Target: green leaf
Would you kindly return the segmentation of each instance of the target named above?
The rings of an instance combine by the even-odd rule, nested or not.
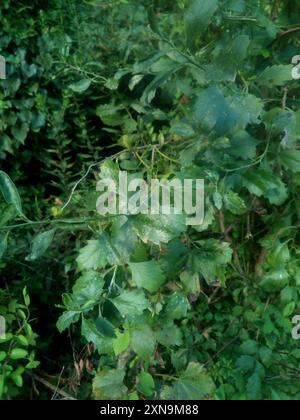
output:
[[[260,285],[263,289],[267,291],[272,293],[280,291],[288,284],[289,278],[290,276],[286,269],[282,268],[277,268],[264,275],[261,280]]]
[[[17,213],[21,216],[24,217],[22,208],[21,199],[19,195],[18,191],[12,180],[10,178],[5,172],[1,171],[0,172],[0,190],[3,196],[5,201],[9,204],[13,205],[16,209]]]
[[[103,276],[99,273],[91,270],[83,273],[81,277],[78,279],[73,287],[73,293],[79,303],[82,304],[86,303],[88,301],[92,301],[97,302],[101,298],[103,291],[104,284],[104,280]]]
[[[80,315],[78,312],[72,311],[66,311],[68,312],[64,312],[59,318],[56,325],[60,333],[61,333],[71,326],[70,325],[76,322],[78,322]]]
[[[247,188],[251,194],[255,195],[258,197],[264,196],[269,199],[270,203],[277,205],[281,205],[285,202],[288,197],[286,187],[281,180],[270,172],[262,169],[259,169],[254,172],[250,172],[244,175],[245,180],[244,184]]]
[[[236,367],[240,370],[247,373],[247,372],[252,371],[253,371],[255,363],[255,359],[253,357],[247,356],[242,356],[237,360],[236,365]]]
[[[3,256],[6,251],[7,247],[7,241],[9,233],[7,232],[3,233],[0,233],[0,260],[1,260]]]
[[[155,336],[151,328],[147,325],[142,325],[144,326],[136,327],[131,332],[131,345],[133,350],[141,359],[145,360],[149,360],[153,356],[155,348],[156,341]]]
[[[139,215],[131,218],[131,221],[133,228],[137,234],[144,243],[151,243],[159,245],[162,243],[167,243],[181,234],[187,230],[186,219],[185,215],[161,215],[163,214],[155,216],[151,215]]]
[[[242,344],[240,348],[240,350],[244,355],[253,356],[257,354],[258,350],[258,344],[256,341],[250,340],[248,340]]]
[[[83,79],[78,82],[70,85],[69,84],[69,89],[76,93],[83,93],[88,90],[91,85],[91,80],[87,79]]]
[[[24,145],[29,132],[29,126],[27,123],[23,123],[20,127],[13,127],[12,130],[12,134],[17,141],[23,145]]]
[[[123,124],[123,117],[120,111],[124,108],[121,106],[117,106],[113,104],[105,104],[107,105],[102,105],[98,107],[96,111],[96,115],[100,117],[104,124],[113,127],[119,126]]]
[[[167,323],[161,328],[156,330],[155,333],[156,340],[162,345],[166,347],[181,346],[182,344],[182,333],[180,329],[173,323]]]
[[[114,338],[116,338],[115,329],[113,325],[105,319],[104,318],[99,316],[96,321],[96,325],[97,329],[100,333],[102,335],[105,337]]]
[[[107,370],[101,371],[97,374],[93,381],[93,393],[96,400],[116,400],[120,399],[125,396],[127,392],[127,388],[124,384],[125,370],[121,369],[112,369],[108,371]]]
[[[192,0],[192,1],[186,13],[185,19],[186,23],[187,34],[190,45],[194,44],[195,38],[200,34],[206,30],[210,22],[218,7],[218,0]]]
[[[116,333],[116,337],[113,341],[113,348],[114,350],[115,356],[119,356],[122,353],[129,347],[130,343],[130,333],[128,329],[126,329],[124,333],[120,333],[118,330]]]
[[[236,215],[242,215],[246,213],[247,211],[247,207],[243,199],[236,193],[232,191],[229,191],[229,192],[225,194],[224,199],[226,208],[233,214]]]
[[[254,373],[249,379],[247,385],[247,391],[248,397],[252,400],[260,400],[262,395],[262,384],[261,379],[258,373]]]
[[[16,348],[12,350],[10,354],[10,358],[13,360],[16,360],[26,358],[28,354],[28,351],[23,349],[17,348]]]
[[[167,299],[167,304],[165,309],[168,319],[174,320],[178,320],[184,318],[186,318],[188,312],[190,308],[190,306],[189,302],[187,298],[183,293],[177,292],[173,294]]]
[[[156,293],[164,283],[165,283],[166,279],[159,264],[153,260],[148,262],[136,263],[130,263],[129,265],[132,273],[132,277],[133,281],[137,286],[141,288],[143,287],[151,293]]]
[[[55,233],[55,229],[46,232],[44,232],[40,234],[33,240],[31,254],[25,259],[28,261],[35,261],[41,257],[43,256],[50,246],[53,241]]]
[[[279,156],[279,159],[281,163],[286,169],[290,170],[294,173],[300,173],[300,150],[288,150],[281,152]]]
[[[143,395],[147,397],[148,397],[152,396],[155,390],[155,384],[152,375],[147,372],[141,372],[138,377],[138,382],[137,387],[139,392]]]
[[[114,351],[112,346],[113,340],[109,337],[105,337],[98,331],[94,320],[82,318],[82,324],[81,333],[84,338],[89,342],[93,343],[97,349],[99,354],[110,354]]]
[[[80,250],[80,254],[77,260],[78,268],[80,271],[87,270],[95,270],[99,269],[104,268],[108,265],[119,265],[120,261],[118,253],[116,249],[113,245],[109,237],[105,234],[101,234],[99,238],[95,240],[88,241],[88,245]]]
[[[214,396],[215,386],[213,381],[210,376],[206,373],[201,365],[195,362],[191,362],[186,370],[179,378],[177,382],[172,387],[166,387],[161,398],[169,400],[202,400],[206,398]]]
[[[125,317],[139,315],[141,315],[144,311],[150,307],[150,302],[146,298],[144,292],[141,290],[137,290],[131,291],[123,290],[119,296],[115,297],[112,301],[124,318]]]
[[[293,66],[291,65],[273,65],[275,66],[267,67],[259,77],[257,81],[259,85],[271,88],[275,86],[281,86],[285,85],[288,81],[292,80],[292,70]]]
[[[194,273],[200,273],[208,283],[211,283],[217,280],[217,279],[223,282],[225,282],[226,265],[231,262],[233,252],[229,244],[225,242],[221,243],[213,239],[205,241],[196,241],[200,245],[200,249],[196,251],[190,256]]]

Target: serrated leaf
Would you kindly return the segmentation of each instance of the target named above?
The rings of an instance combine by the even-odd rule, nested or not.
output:
[[[247,207],[243,199],[236,193],[232,191],[230,191],[224,195],[224,199],[226,208],[233,214],[236,215],[242,215],[246,213],[247,213]]]
[[[93,343],[97,349],[99,354],[110,354],[114,351],[112,346],[113,340],[109,337],[105,337],[99,333],[93,320],[83,318],[82,321],[81,333],[84,338],[89,342]]]
[[[166,347],[181,346],[182,344],[182,333],[180,329],[173,323],[168,323],[161,328],[156,330],[155,332],[155,336],[158,342],[162,345]]]
[[[211,20],[218,7],[218,0],[193,0],[187,10],[185,18],[188,38],[190,45],[193,45],[196,37],[201,33],[205,31],[210,23]]]
[[[186,219],[185,215],[165,215],[161,214],[156,216],[148,215],[140,215],[132,217],[130,221],[134,230],[143,242],[147,243],[151,243],[159,245],[162,243],[167,243],[181,234],[187,230]]]
[[[279,159],[281,163],[285,168],[286,169],[290,170],[294,173],[300,173],[300,150],[287,150],[282,152],[281,152],[279,156]]]
[[[78,268],[80,271],[87,270],[95,270],[105,268],[108,264],[113,265],[120,265],[120,260],[117,252],[108,236],[105,234],[101,234],[98,239],[88,241],[87,246],[81,249],[79,257],[77,259]]]
[[[163,399],[172,400],[202,400],[214,396],[215,386],[213,381],[210,376],[206,373],[201,365],[195,362],[191,362],[185,372],[181,375],[176,383],[171,387],[167,387],[164,391],[162,395]]]
[[[259,85],[271,88],[275,86],[282,86],[292,79],[292,70],[293,66],[291,65],[273,65],[275,66],[267,67],[259,77],[257,81]]]
[[[141,290],[137,290],[131,291],[123,290],[120,295],[112,299],[113,304],[115,305],[123,317],[133,316],[137,315],[141,315],[144,311],[150,307],[150,302],[146,298],[144,292]]]
[[[166,315],[169,319],[174,320],[178,320],[186,317],[188,312],[190,308],[190,306],[189,302],[187,298],[183,293],[177,292],[171,295],[167,300],[166,308],[165,309]]]
[[[145,360],[149,360],[153,356],[155,348],[156,343],[155,336],[151,328],[147,324],[142,326],[136,327],[131,331],[131,345],[133,350],[141,359]]]
[[[95,271],[88,271],[83,273],[81,277],[78,279],[73,287],[73,293],[76,299],[80,304],[84,304],[87,301],[93,301],[97,302],[100,299],[103,292],[104,280],[103,276],[99,273]]]
[[[165,282],[166,280],[165,275],[164,275],[160,266],[157,262],[153,261],[137,263],[130,263],[129,265],[132,273],[132,277],[133,281],[138,287],[142,288],[142,287],[152,293],[156,293]]]
[[[28,261],[35,261],[44,255],[50,246],[53,241],[55,233],[55,229],[52,229],[52,230],[44,232],[40,234],[33,240],[32,247],[30,255],[25,259]]]
[[[72,311],[66,311],[68,312],[64,312],[59,318],[56,325],[60,333],[61,333],[68,328],[69,328],[72,323],[78,322],[80,315],[78,312]]]
[[[127,388],[124,384],[125,370],[121,369],[112,369],[99,372],[96,376],[93,381],[93,393],[96,400],[116,400],[120,399],[125,396],[127,392]]]

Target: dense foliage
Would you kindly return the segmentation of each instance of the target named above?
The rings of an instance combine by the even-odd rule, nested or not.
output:
[[[90,0],[56,0],[52,2],[2,0],[0,8],[0,52],[7,60],[7,76],[0,89],[0,192],[0,312],[7,320],[7,334],[0,342],[0,398],[153,399],[283,400],[300,398],[299,345],[292,337],[292,319],[300,310],[299,188],[300,184],[300,82],[293,77],[292,57],[299,55],[300,5],[296,0],[275,1],[261,0]],[[96,182],[103,177],[117,178],[120,168],[141,179],[205,179],[205,220],[201,226],[187,227],[182,216],[100,216],[96,211]]]

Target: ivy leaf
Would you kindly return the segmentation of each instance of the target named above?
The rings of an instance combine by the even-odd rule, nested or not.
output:
[[[130,263],[129,265],[132,273],[132,277],[135,284],[139,287],[143,287],[151,293],[156,293],[164,283],[165,283],[166,279],[159,264],[154,261],[148,261],[150,262],[134,263]]]
[[[28,261],[35,261],[44,255],[50,246],[53,241],[55,233],[55,229],[52,229],[52,230],[44,232],[40,234],[33,240],[31,253],[30,254],[26,259]]]
[[[124,384],[125,370],[121,369],[112,369],[110,370],[105,370],[98,373],[97,374],[93,381],[93,393],[96,400],[116,400],[120,399],[125,396],[127,392],[127,388]]]
[[[162,399],[173,400],[202,400],[209,397],[213,394],[215,390],[215,386],[213,381],[209,375],[204,371],[202,366],[195,362],[191,362],[185,372],[181,375],[176,383],[171,387],[166,387],[163,392]]]
[[[56,325],[60,333],[61,333],[65,330],[70,327],[70,325],[78,321],[80,317],[80,315],[78,312],[72,311],[66,311],[68,312],[64,312],[59,318]]]
[[[146,298],[144,292],[141,290],[137,290],[131,291],[123,290],[120,295],[116,297],[112,300],[114,304],[122,315],[124,317],[140,315],[150,306],[150,302]]]
[[[151,328],[147,324],[142,326],[136,327],[131,331],[131,346],[133,350],[141,359],[145,360],[149,360],[153,356],[155,348],[156,342],[155,336]]]
[[[21,200],[17,189],[15,185],[11,179],[5,172],[1,171],[0,172],[0,190],[7,204],[9,204],[13,205],[20,216],[24,217]]]

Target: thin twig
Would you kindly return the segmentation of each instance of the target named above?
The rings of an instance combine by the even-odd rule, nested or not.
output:
[[[35,374],[31,374],[31,377],[35,380],[39,382],[54,392],[69,400],[75,400],[77,399],[71,396],[71,395],[64,391],[59,389],[55,386],[43,378]]]

